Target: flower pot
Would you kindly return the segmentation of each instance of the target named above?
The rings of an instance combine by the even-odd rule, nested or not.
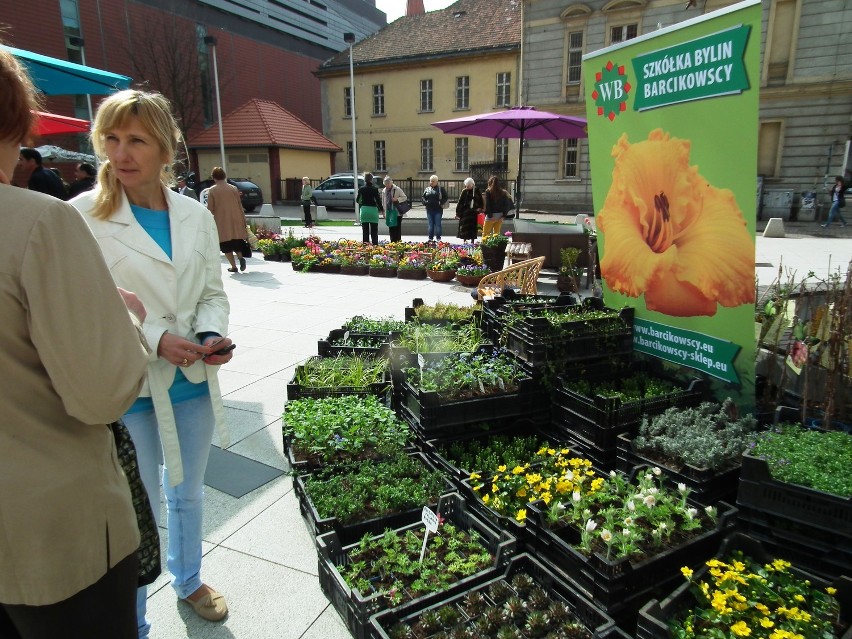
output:
[[[397,277],[400,279],[421,280],[426,279],[427,275],[426,269],[422,268],[416,268],[412,269],[408,268],[409,269],[398,269],[397,273]]]
[[[369,266],[369,275],[375,277],[393,278],[397,276],[398,269],[395,267],[383,267]]]
[[[340,273],[347,275],[364,276],[369,275],[370,267],[366,265],[341,265],[340,269]]]
[[[456,272],[456,280],[464,286],[472,287],[477,286],[480,282],[485,276],[483,275],[463,275]]]
[[[427,271],[428,276],[432,281],[439,282],[449,282],[455,278],[455,271],[431,271]]]
[[[280,261],[280,259],[278,259],[278,255],[268,254],[264,254],[263,258],[264,258],[265,261]]]
[[[565,275],[557,275],[556,286],[559,291],[564,293],[567,292],[569,293],[576,292],[578,287],[575,284],[575,280],[569,276]]]
[[[484,263],[494,272],[502,270],[504,266],[506,250],[506,244],[502,244],[501,246],[495,247],[481,246],[481,249]]]
[[[323,273],[331,273],[333,274],[340,273],[341,266],[338,264],[316,264],[311,270],[312,272]]]

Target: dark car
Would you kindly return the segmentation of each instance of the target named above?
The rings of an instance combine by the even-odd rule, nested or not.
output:
[[[257,185],[246,178],[227,178],[227,182],[235,187],[239,190],[242,204],[245,211],[250,212],[254,211],[257,207],[263,204],[263,198],[261,189]],[[211,187],[214,183],[212,179],[195,183],[194,188],[199,197],[204,189]]]
[[[332,208],[343,208],[354,209],[354,205],[355,191],[353,187],[353,173],[346,174],[334,174],[314,188],[312,199],[315,204]],[[365,185],[363,175],[359,175],[358,182],[360,187]]]

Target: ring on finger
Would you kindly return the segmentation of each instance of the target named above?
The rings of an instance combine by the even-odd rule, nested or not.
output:
[[[183,367],[187,367],[189,366],[189,362],[187,358],[184,358],[180,365]]]

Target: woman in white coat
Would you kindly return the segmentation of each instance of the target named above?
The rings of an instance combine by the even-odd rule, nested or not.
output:
[[[225,445],[223,411],[216,370],[232,358],[232,342],[227,337],[229,306],[222,284],[217,229],[213,218],[200,203],[170,190],[168,172],[181,139],[168,100],[159,94],[132,90],[115,93],[100,104],[91,133],[94,149],[102,161],[96,189],[71,201],[88,220],[117,285],[135,292],[148,309],[143,331],[152,349],[145,387],[124,418],[136,446],[141,474],[158,518],[159,492],[158,463],[164,463],[163,485],[168,511],[168,565],[178,597],[204,618],[216,622],[228,614],[224,597],[200,580],[201,556],[203,481],[215,424]],[[140,638],[148,636],[150,627],[145,620],[146,588],[140,588],[137,599],[137,618]]]

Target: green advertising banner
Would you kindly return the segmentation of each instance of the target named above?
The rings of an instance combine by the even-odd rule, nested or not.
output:
[[[636,310],[634,349],[702,372],[711,379],[718,400],[731,394],[745,411],[754,407],[754,286],[756,193],[761,8],[759,0],[749,0],[583,56],[594,206],[605,301],[611,307],[633,306]]]

